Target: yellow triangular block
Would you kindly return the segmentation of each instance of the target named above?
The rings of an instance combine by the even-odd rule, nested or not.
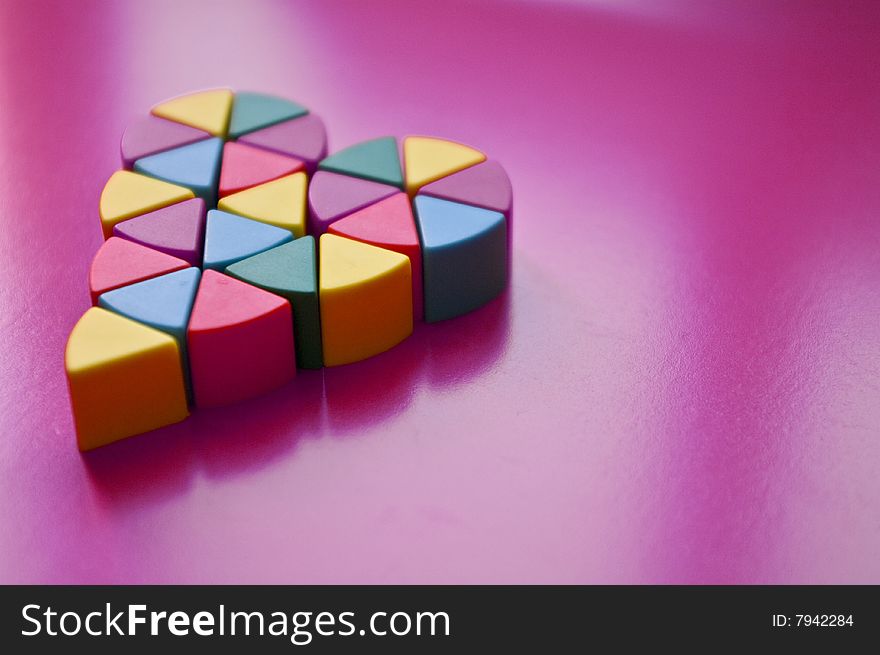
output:
[[[407,192],[412,195],[423,185],[486,160],[486,155],[477,150],[461,144],[441,139],[428,137],[407,137],[403,142],[406,185]]]
[[[107,182],[102,192],[99,205],[99,212],[105,239],[111,236],[114,225],[126,219],[195,197],[190,189],[129,171],[122,170],[114,173]]]
[[[332,290],[354,285],[358,285],[375,278],[394,273],[398,269],[409,267],[409,258],[402,254],[361,242],[331,234],[323,234],[320,239],[320,290]]]
[[[91,308],[83,315],[70,334],[65,354],[65,363],[79,447],[86,450],[182,420],[188,416],[184,379],[177,342],[169,335],[101,308]]]
[[[404,255],[371,245],[330,234],[325,234],[320,237],[319,282],[322,340],[324,365],[331,366],[359,361],[388,350],[411,334],[413,327],[411,272],[410,259]]]
[[[304,172],[299,172],[223,197],[218,204],[218,209],[290,230],[297,239],[305,235],[306,220],[307,177]]]
[[[204,130],[215,136],[225,137],[227,132],[233,99],[233,92],[228,89],[216,89],[191,94],[172,99],[153,107],[152,113],[157,116]]]

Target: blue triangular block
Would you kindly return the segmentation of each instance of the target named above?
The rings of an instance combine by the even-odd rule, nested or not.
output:
[[[167,333],[174,337],[178,344],[188,397],[192,398],[190,373],[188,361],[186,331],[202,272],[197,268],[191,267],[106,292],[99,297],[99,306]]]
[[[505,220],[503,214],[491,210],[423,195],[418,195],[415,199],[415,206],[419,230],[424,248],[436,248],[467,241],[481,234],[498,228]]]
[[[276,124],[283,121],[306,115],[308,111],[305,107],[285,99],[263,94],[244,92],[240,92],[235,95],[228,134],[230,138],[236,138],[246,133]]]
[[[398,150],[397,141],[394,137],[383,137],[360,143],[342,150],[322,160],[319,165],[319,169],[366,179],[403,188],[403,177]]]
[[[189,188],[198,196],[202,198],[210,205],[216,204],[216,190],[223,150],[223,139],[213,138],[184,146],[139,159],[134,164],[134,171]]]
[[[133,284],[102,294],[99,298],[99,306],[168,333],[180,340],[184,340],[189,317],[199,283],[201,273],[198,268],[192,267]]]
[[[414,203],[422,247],[425,321],[434,322],[459,316],[482,306],[500,294],[506,286],[508,265],[507,258],[507,230],[504,215],[495,211],[432,197],[417,195]]]
[[[231,264],[292,240],[293,236],[290,231],[274,226],[218,210],[208,211],[204,253],[203,267],[221,271]]]

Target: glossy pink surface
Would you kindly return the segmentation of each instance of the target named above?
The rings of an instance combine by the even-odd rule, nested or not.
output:
[[[582,3],[196,3],[178,0],[146,3],[0,3],[0,329],[0,579],[4,582],[880,582],[880,46],[878,4],[724,3],[596,0]],[[86,270],[101,240],[96,210],[100,189],[118,163],[118,142],[126,123],[165,97],[217,84],[273,92],[305,103],[326,119],[332,150],[383,134],[439,134],[477,145],[506,165],[515,189],[514,271],[509,296],[465,318],[418,329],[413,337],[384,355],[343,369],[303,373],[279,392],[235,407],[197,412],[184,423],[82,456],[75,449],[61,361],[66,334],[89,303]]]

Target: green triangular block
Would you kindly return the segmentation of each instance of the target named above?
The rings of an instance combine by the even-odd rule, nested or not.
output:
[[[392,137],[383,137],[352,146],[330,156],[320,162],[319,169],[362,178],[403,188],[403,177],[396,138]]]
[[[285,99],[263,94],[244,92],[235,94],[229,129],[229,138],[234,139],[244,134],[295,118],[306,115],[309,111],[303,106]]]
[[[322,368],[322,346],[318,291],[316,250],[314,236],[305,236],[235,263],[227,267],[225,272],[233,277],[286,298],[291,304],[293,312],[294,335],[297,363],[302,368]]]

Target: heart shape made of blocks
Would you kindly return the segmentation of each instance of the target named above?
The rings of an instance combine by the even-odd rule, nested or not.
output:
[[[512,189],[504,167],[471,146],[428,136],[383,137],[356,144],[327,156],[327,133],[320,118],[298,103],[267,94],[211,89],[164,101],[126,129],[121,140],[122,169],[110,176],[98,203],[104,242],[93,259],[88,280],[93,305],[72,329],[64,356],[79,449],[87,450],[185,419],[192,407],[226,405],[270,391],[293,379],[297,370],[353,363],[384,352],[410,336],[415,323],[448,320],[479,308],[505,291],[509,277]]]

